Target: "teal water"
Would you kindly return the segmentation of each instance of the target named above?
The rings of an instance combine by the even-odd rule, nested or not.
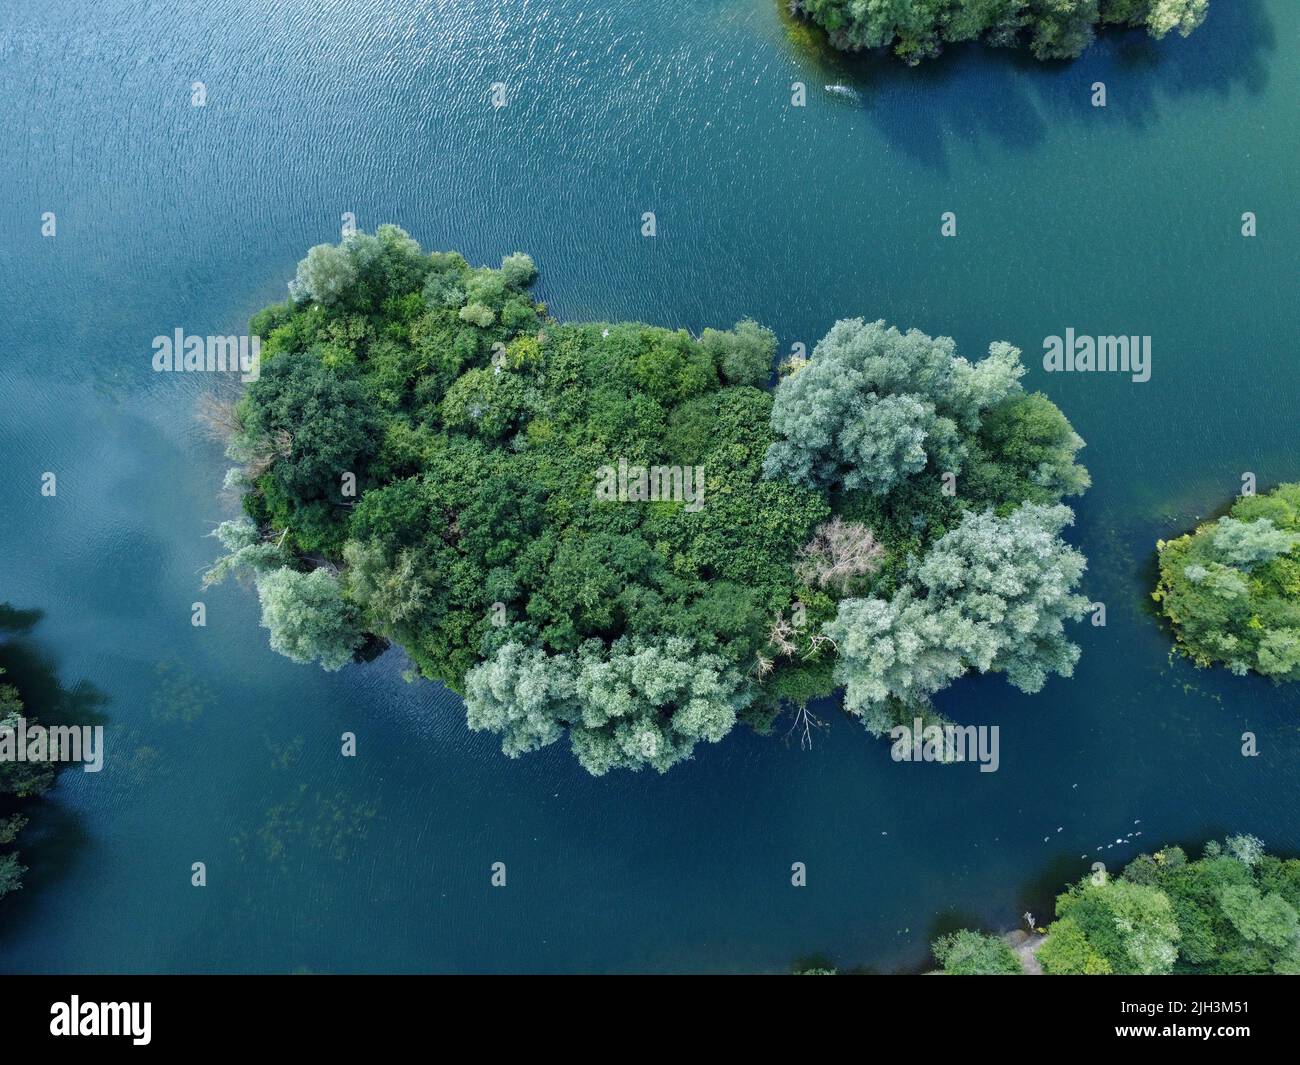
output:
[[[9,0],[0,11],[0,456],[0,599],[44,614],[2,653],[51,699],[50,676],[109,718],[103,773],[65,773],[27,848],[28,888],[0,903],[0,971],[778,971],[815,952],[846,966],[916,968],[934,932],[955,922],[1010,928],[1098,857],[1115,866],[1146,845],[1251,830],[1277,850],[1300,852],[1300,693],[1168,661],[1168,638],[1147,608],[1155,542],[1224,507],[1250,470],[1263,486],[1300,477],[1296,446],[1300,7],[1291,0],[1215,0],[1208,23],[1188,41],[1110,35],[1073,66],[1046,65],[968,47],[925,69],[818,56],[794,45],[772,0],[322,1]],[[1075,630],[1085,653],[1076,675],[1027,698],[994,677],[962,681],[941,702],[957,721],[1001,725],[1001,770],[902,764],[829,705],[813,751],[739,732],[666,776],[586,777],[563,748],[508,762],[489,736],[468,733],[458,699],[430,684],[406,685],[400,653],[329,676],[269,651],[251,592],[232,585],[207,592],[208,627],[188,624],[215,523],[233,511],[219,496],[225,462],[193,420],[204,377],[152,374],[150,340],[161,332],[232,333],[283,289],[305,247],[336,237],[345,210],[365,228],[396,220],[425,244],[491,263],[518,247],[538,260],[541,296],[560,318],[633,318],[696,330],[751,315],[808,347],[839,317],[863,315],[953,336],[969,356],[1004,338],[1026,350],[1030,385],[1049,392],[1085,438],[1093,482],[1071,537],[1092,560],[1085,591],[1108,606],[1108,626]],[[1153,379],[1042,373],[1042,339],[1065,331],[1152,335]],[[957,212],[958,238],[939,239],[941,212]],[[342,731],[357,732],[359,757],[339,758]],[[191,862],[207,862],[209,887],[189,887]],[[791,862],[808,863],[809,887],[790,887]],[[789,107],[791,82],[809,85],[808,107]],[[488,86],[506,82],[510,104],[494,111]],[[57,212],[58,237],[40,237],[41,212]],[[492,862],[507,862],[508,887],[489,887]],[[645,210],[658,213],[657,239],[637,233]],[[1242,212],[1258,214],[1260,236],[1240,237]],[[58,497],[39,495],[42,472],[58,472]],[[1240,756],[1244,730],[1258,734],[1260,757]],[[1105,111],[1088,103],[1096,80],[1109,86]],[[207,107],[189,105],[194,80],[208,86]]]

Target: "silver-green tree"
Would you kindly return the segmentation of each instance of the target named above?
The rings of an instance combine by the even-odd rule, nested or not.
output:
[[[1025,504],[1005,518],[991,512],[966,514],[960,524],[940,538],[915,568],[914,578],[889,598],[842,599],[835,618],[824,627],[837,649],[836,679],[845,686],[845,706],[876,733],[883,733],[901,717],[928,706],[930,697],[969,670],[1005,673],[1010,683],[1027,692],[1039,691],[1051,673],[1070,676],[1080,650],[1064,636],[1064,620],[1081,618],[1089,601],[1073,592],[1085,568],[1085,559],[1058,536],[1073,517],[1068,507]]]
[[[348,663],[363,640],[355,607],[343,597],[338,580],[324,569],[301,573],[286,567],[259,574],[256,581],[261,608],[261,625],[269,630],[269,641],[271,648],[298,663],[318,662],[326,670],[336,670]]]

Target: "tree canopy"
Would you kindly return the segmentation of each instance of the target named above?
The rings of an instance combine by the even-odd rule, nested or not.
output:
[[[790,9],[826,29],[833,47],[848,50],[888,48],[911,65],[939,55],[944,45],[979,39],[993,46],[1027,46],[1038,59],[1076,58],[1093,41],[1097,27],[1110,25],[1143,28],[1156,40],[1175,30],[1184,38],[1203,23],[1208,13],[1209,0],[791,0]]]
[[[0,897],[21,887],[21,878],[27,867],[20,864],[18,851],[9,849],[28,820],[19,811],[19,800],[42,794],[54,784],[55,768],[48,762],[23,762],[0,759]],[[24,713],[20,695],[12,685],[0,683],[0,730],[19,730],[19,720]]]
[[[1238,498],[1229,514],[1171,541],[1158,541],[1160,578],[1153,596],[1174,628],[1177,649],[1200,666],[1222,663],[1238,675],[1253,671],[1280,681],[1300,678],[1300,484],[1283,484],[1267,495]]]
[[[0,897],[20,888],[26,867],[21,864],[19,852],[12,848],[28,820],[23,811],[27,801],[44,795],[54,785],[60,765],[47,761],[22,761],[0,758]],[[27,716],[19,690],[10,684],[0,682],[0,730],[16,734],[20,729],[20,719],[25,718],[29,728],[40,723],[35,717]],[[0,676],[4,676],[4,669],[0,666]]]
[[[965,929],[938,938],[932,945],[932,951],[944,974],[951,975],[1023,975],[1023,969],[1015,952],[1007,941],[1001,937]]]
[[[988,357],[975,365],[957,356],[951,338],[932,339],[916,330],[903,334],[882,322],[868,323],[858,319],[838,322],[817,346],[810,361],[787,378],[776,393],[771,425],[782,438],[770,446],[764,465],[766,475],[822,487],[865,488],[881,496],[929,464],[942,471],[959,472],[968,456],[967,438],[979,429],[983,412],[1019,390],[1018,379],[1024,372],[1017,350],[1006,344],[993,344]]]
[[[1255,836],[1239,835],[1206,844],[1202,857],[1192,862],[1181,848],[1173,845],[1136,858],[1115,878],[1098,869],[1057,897],[1054,920],[1034,953],[1045,975],[1251,975],[1300,973],[1300,860],[1270,856]],[[956,975],[1016,974],[1023,971],[1007,940],[965,928],[937,939],[931,948],[944,973]]]
[[[1052,672],[1068,673],[1078,652],[1062,637],[1062,620],[1077,616],[1083,559],[1059,538],[1071,516],[1059,499],[1087,488],[1087,472],[1073,460],[1082,442],[1048,398],[1023,391],[1019,351],[1003,343],[972,364],[947,340],[854,319],[838,323],[801,366],[789,366],[771,391],[776,336],[751,320],[699,335],[637,323],[558,323],[530,293],[538,272],[527,254],[508,254],[499,268],[474,268],[456,252],[426,254],[398,227],[309,251],[290,287],[291,300],[260,311],[250,328],[264,338],[262,371],[225,418],[246,516],[214,531],[224,549],[206,579],[244,572],[255,581],[273,649],[332,670],[398,642],[418,672],[463,694],[470,728],[495,732],[511,757],[566,739],[589,772],[648,767],[664,771],[743,722],[765,732],[785,701],[801,704],[847,684],[849,709],[875,727],[881,704],[915,704],[971,668],[1001,672],[1029,691]],[[916,630],[930,643],[916,655],[889,650]]]
[[[1038,956],[1048,974],[1139,974],[1198,973],[1228,975],[1300,973],[1300,861],[1266,855],[1259,839],[1245,834],[1207,845],[1201,858],[1190,862],[1181,848],[1171,847],[1137,857],[1116,879],[1100,875],[1087,878],[1057,898],[1056,916]]]
[[[956,527],[939,538],[915,568],[915,581],[898,588],[890,598],[850,598],[840,601],[837,614],[826,630],[838,649],[837,679],[845,685],[845,709],[862,716],[870,730],[879,734],[919,713],[930,717],[929,698],[973,667],[981,672],[1003,672],[1014,686],[1029,693],[1040,691],[1050,672],[1070,676],[1080,651],[1064,637],[1063,620],[1080,618],[1089,602],[1072,592],[1086,565],[1082,555],[1059,539],[1060,530],[1073,518],[1068,508],[1024,504],[1005,519],[988,512],[967,512]]]

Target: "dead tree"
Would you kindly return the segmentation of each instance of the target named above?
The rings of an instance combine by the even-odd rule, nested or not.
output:
[[[798,574],[801,579],[820,588],[834,587],[841,595],[846,595],[855,579],[877,570],[885,552],[883,546],[877,542],[871,529],[859,523],[845,522],[841,516],[837,515],[816,529],[813,539],[801,549]]]

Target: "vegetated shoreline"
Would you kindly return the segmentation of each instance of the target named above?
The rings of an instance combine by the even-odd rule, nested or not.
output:
[[[1181,846],[1171,845],[1138,856],[1112,876],[1101,863],[1056,897],[1055,919],[1043,926],[990,934],[966,928],[938,936],[931,947],[939,966],[903,971],[931,975],[1294,975],[1300,971],[1300,859],[1269,855],[1258,837],[1238,835],[1205,842],[1200,859],[1191,860]],[[795,966],[796,974],[827,975],[839,972],[831,959],[819,955]]]
[[[104,718],[99,709],[105,700],[103,694],[85,681],[65,689],[54,665],[30,636],[44,615],[41,609],[21,609],[0,601],[0,726],[11,744],[35,729],[92,728],[103,724]],[[41,820],[46,820],[58,801],[50,796],[62,773],[77,763],[52,755],[48,746],[38,760],[18,759],[15,752],[0,760],[0,911],[4,908],[3,898],[24,888],[24,875],[32,870],[22,862],[24,854],[37,865],[44,864]]]

